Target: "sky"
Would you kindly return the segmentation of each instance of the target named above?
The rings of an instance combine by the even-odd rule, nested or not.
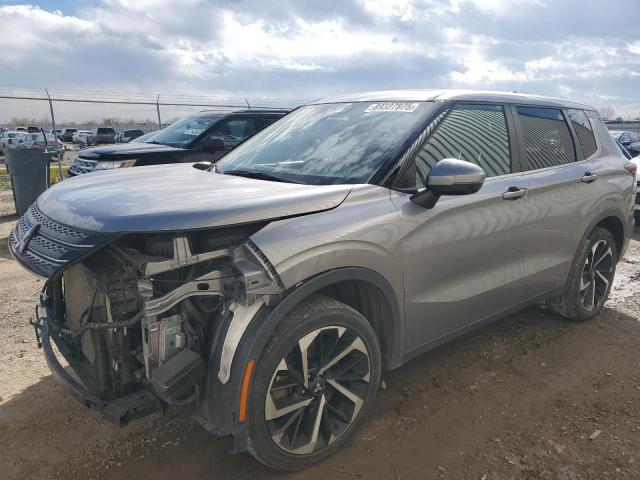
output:
[[[335,94],[371,90],[407,88],[464,88],[523,92],[561,97],[612,109],[623,118],[640,117],[640,0],[336,0],[145,0],[43,1],[30,4],[0,0],[0,87],[43,87],[76,90],[168,93],[194,95],[216,94],[232,96],[311,100]]]

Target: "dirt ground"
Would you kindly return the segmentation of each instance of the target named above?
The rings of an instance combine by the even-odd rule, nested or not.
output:
[[[603,313],[591,323],[575,324],[536,308],[528,309],[437,349],[384,376],[385,388],[380,391],[376,413],[345,449],[322,465],[292,475],[268,471],[247,454],[229,455],[232,444],[229,438],[214,438],[189,418],[146,418],[122,429],[99,421],[52,380],[27,321],[33,317],[34,300],[43,283],[18,267],[6,250],[6,238],[16,218],[12,213],[10,192],[0,192],[0,451],[0,477],[7,479],[195,479],[433,479],[569,479],[640,478],[640,244],[640,232],[637,228],[630,250],[620,264],[612,297]]]

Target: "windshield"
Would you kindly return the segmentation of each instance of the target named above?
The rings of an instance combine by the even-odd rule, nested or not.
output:
[[[364,183],[390,158],[431,110],[434,104],[427,102],[358,102],[350,103],[309,105],[296,110],[252,137],[230,152],[217,163],[217,172],[232,174],[236,171],[262,172],[284,180],[318,185]]]
[[[204,117],[190,117],[179,120],[162,130],[153,136],[152,143],[159,143],[174,146],[184,146],[196,139],[201,134],[221,118],[218,116],[206,116]]]

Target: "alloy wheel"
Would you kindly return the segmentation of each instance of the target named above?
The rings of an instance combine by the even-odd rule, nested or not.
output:
[[[326,448],[338,439],[353,423],[362,407],[369,387],[370,373],[370,359],[365,343],[355,331],[343,326],[326,326],[315,330],[303,336],[286,356],[282,358],[273,374],[265,399],[265,420],[273,442],[280,448],[288,453],[300,455],[310,454]]]
[[[582,304],[586,311],[592,311],[596,308],[599,308],[604,301],[613,277],[614,260],[612,248],[606,240],[598,240],[592,247],[585,261],[582,273],[579,291]]]

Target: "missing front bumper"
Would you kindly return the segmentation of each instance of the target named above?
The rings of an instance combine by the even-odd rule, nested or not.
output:
[[[157,412],[163,413],[162,405],[152,393],[144,389],[112,400],[102,400],[82,383],[74,378],[60,363],[53,349],[51,339],[60,350],[64,347],[59,344],[60,340],[56,337],[49,334],[48,318],[43,317],[40,326],[42,348],[46,362],[56,380],[60,383],[75,397],[84,405],[94,410],[99,418],[121,425],[126,424],[131,421]]]

